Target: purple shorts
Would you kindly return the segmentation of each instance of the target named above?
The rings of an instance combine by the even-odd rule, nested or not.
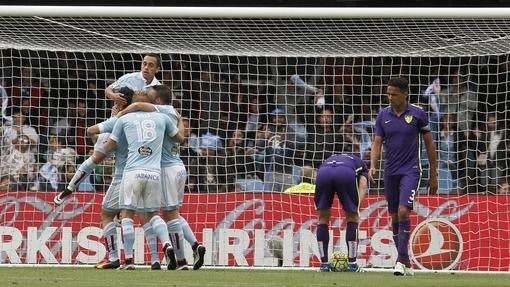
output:
[[[385,196],[388,203],[388,210],[390,214],[397,213],[399,205],[406,206],[413,210],[413,208],[416,192],[419,186],[420,178],[420,173],[411,173],[404,175],[398,175],[384,176],[384,186]]]
[[[354,212],[358,212],[359,204],[359,199],[357,185],[357,177],[356,173],[352,168],[330,163],[329,165],[322,165],[319,169],[317,173],[315,195],[315,204],[317,209],[331,209],[333,200],[335,194],[337,195],[343,207],[344,211],[353,213]]]

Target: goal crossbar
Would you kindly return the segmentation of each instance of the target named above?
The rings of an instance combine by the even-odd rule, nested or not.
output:
[[[510,8],[358,8],[354,7],[346,8],[300,8],[268,7],[251,7],[247,8],[235,7],[156,7],[118,7],[96,6],[78,7],[74,6],[0,6],[0,16],[8,16],[21,17],[34,16],[51,17],[55,16],[78,17],[154,17],[171,18],[175,17],[188,18],[199,18],[203,17],[214,18],[409,18],[495,18],[508,19],[510,14]]]

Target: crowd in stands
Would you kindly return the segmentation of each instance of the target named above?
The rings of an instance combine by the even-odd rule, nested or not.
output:
[[[440,194],[486,193],[509,194],[510,136],[507,121],[510,109],[510,101],[506,97],[510,65],[507,58],[487,58],[476,64],[472,59],[460,59],[455,63],[442,66],[442,59],[419,59],[421,65],[413,65],[413,60],[389,58],[336,58],[316,59],[311,64],[309,59],[279,59],[275,66],[267,59],[243,59],[238,61],[180,55],[163,58],[163,72],[158,77],[175,92],[174,105],[184,117],[188,142],[181,147],[181,156],[188,170],[187,192],[283,191],[300,183],[304,174],[319,167],[323,159],[335,153],[353,153],[364,159],[368,165],[375,118],[379,110],[387,105],[384,85],[391,75],[411,75],[410,101],[424,108],[428,113],[438,152]],[[73,175],[76,168],[91,152],[94,140],[87,137],[86,128],[109,117],[111,105],[104,97],[104,88],[121,74],[139,70],[136,55],[112,55],[102,63],[89,59],[98,55],[56,53],[50,62],[24,61],[22,57],[3,58],[3,77],[0,92],[5,103],[2,108],[0,190],[56,191],[61,189]],[[83,191],[103,191],[111,181],[114,159],[109,159],[97,167],[96,172],[79,188]],[[380,175],[380,181],[371,184],[370,192],[381,192],[383,183]],[[127,59],[120,67],[115,65],[118,59]],[[424,155],[423,167],[426,174],[428,164]]]

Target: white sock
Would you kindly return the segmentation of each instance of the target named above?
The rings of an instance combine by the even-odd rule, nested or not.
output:
[[[144,224],[143,227],[144,232],[147,242],[151,256],[151,262],[159,262],[160,260],[157,243],[157,237],[149,221],[148,223]]]
[[[183,230],[181,224],[181,222],[179,218],[178,218],[167,222],[168,232],[169,233],[177,260],[180,260],[185,258],[183,245]]]
[[[183,234],[184,239],[192,246],[196,243],[198,242],[186,219],[181,216],[179,217],[181,223]]]
[[[133,219],[128,218],[124,218],[121,223],[122,227],[122,232],[124,244],[124,250],[125,258],[128,259],[132,259],[133,257],[133,249],[135,238],[134,224]]]
[[[96,165],[92,160],[90,157],[81,164],[66,188],[73,191],[78,188],[81,183],[85,178],[91,174],[94,169],[95,169]]]
[[[108,258],[110,262],[118,260],[119,258],[118,250],[117,245],[117,233],[116,224],[113,222],[109,222],[103,229],[103,238],[105,239],[106,243],[106,247],[108,251]]]

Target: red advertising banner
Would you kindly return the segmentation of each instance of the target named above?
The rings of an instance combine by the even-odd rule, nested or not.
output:
[[[275,256],[279,257],[285,266],[318,266],[318,251],[315,236],[316,215],[312,195],[296,195],[277,193],[238,193],[219,194],[186,194],[181,213],[187,220],[199,239],[207,248],[205,265],[276,266],[278,261]],[[462,196],[422,196],[418,198],[412,217],[411,258],[416,268],[435,269],[510,271],[510,197],[497,196],[466,195]],[[79,263],[92,264],[102,260],[107,255],[101,239],[100,215],[102,194],[88,193],[76,193],[61,206],[55,206],[52,201],[54,193],[19,192],[0,194],[0,263]],[[392,239],[391,225],[384,196],[370,195],[365,198],[360,209],[359,264],[380,269],[394,266],[397,254]],[[330,228],[330,250],[346,250],[344,239],[345,220],[340,208],[334,208]],[[148,260],[141,227],[136,229],[135,262],[142,263]],[[274,245],[267,242],[280,242],[281,249],[275,250]],[[192,256],[188,249],[187,256]]]

